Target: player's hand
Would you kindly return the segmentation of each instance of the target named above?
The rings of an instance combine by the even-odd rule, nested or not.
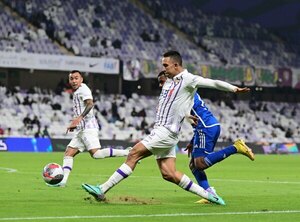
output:
[[[190,119],[189,123],[190,121],[192,125],[195,126],[198,124],[198,118],[196,116],[190,115],[187,117]]]
[[[188,151],[188,157],[190,157],[192,151],[193,145],[194,144],[189,143],[186,147],[184,151]]]
[[[236,93],[240,93],[249,92],[250,90],[250,88],[246,87],[240,88],[238,86],[234,92]]]
[[[70,132],[74,131],[74,128],[75,130],[78,124],[79,124],[82,119],[82,117],[80,116],[75,118],[74,118],[70,124],[67,128],[66,135],[70,130]]]

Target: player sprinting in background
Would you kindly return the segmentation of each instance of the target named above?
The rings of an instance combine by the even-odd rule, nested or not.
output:
[[[98,124],[93,112],[93,105],[94,107],[93,99],[91,91],[87,85],[83,81],[83,77],[80,71],[74,70],[69,73],[69,82],[73,90],[73,106],[74,118],[70,124],[67,128],[67,132],[70,131],[75,131],[72,139],[68,145],[65,152],[63,162],[64,177],[62,181],[58,184],[53,186],[64,187],[66,184],[71,171],[72,171],[74,158],[75,156],[86,149],[87,149],[90,154],[92,158],[99,159],[108,157],[121,156],[127,156],[129,152],[128,150],[121,150],[109,148],[104,149],[100,149],[101,147],[98,134],[99,133]]]
[[[132,174],[138,161],[151,155],[155,155],[161,174],[164,179],[177,185],[183,189],[216,203],[225,206],[225,202],[216,194],[209,193],[197,184],[193,183],[191,179],[186,175],[176,170],[176,152],[174,147],[179,141],[178,135],[180,131],[183,121],[186,115],[191,109],[193,105],[193,97],[198,87],[214,88],[225,91],[236,92],[245,92],[249,90],[248,88],[239,88],[223,81],[207,79],[194,75],[190,73],[182,67],[182,59],[180,54],[176,51],[169,51],[164,54],[162,60],[162,64],[168,78],[163,87],[159,99],[156,115],[155,127],[148,136],[136,144],[130,152],[124,164],[119,167],[106,182],[98,186],[94,186],[89,184],[82,184],[83,189],[100,201],[105,199],[105,193],[120,182]]]
[[[208,109],[198,93],[195,93],[194,98],[194,104],[191,111],[191,115],[197,118],[196,124],[192,124],[194,129],[194,133],[193,137],[191,141],[187,146],[188,154],[191,155],[190,168],[197,181],[199,185],[207,191],[211,193],[216,193],[215,189],[209,185],[206,174],[204,170],[221,161],[233,154],[239,153],[244,155],[248,157],[249,159],[254,160],[254,155],[251,149],[247,147],[243,140],[239,139],[235,141],[233,145],[216,152],[213,152],[216,143],[220,134],[220,124],[213,114]],[[163,87],[164,83],[166,82],[167,78],[164,71],[161,71],[158,75],[159,88]],[[201,203],[205,204],[207,203],[212,203],[206,199],[201,199],[195,203]]]

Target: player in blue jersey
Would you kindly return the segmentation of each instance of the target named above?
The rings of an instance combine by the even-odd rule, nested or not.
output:
[[[191,142],[186,146],[190,156],[190,152],[191,154],[190,168],[197,181],[200,186],[206,190],[211,193],[216,194],[215,189],[209,185],[206,174],[204,170],[217,163],[223,160],[233,154],[238,153],[245,155],[252,160],[254,160],[254,155],[251,149],[246,146],[242,139],[235,141],[234,145],[225,148],[219,151],[214,152],[214,148],[220,134],[220,124],[213,114],[208,109],[198,93],[195,93],[194,98],[194,104],[191,111],[191,115],[196,117],[197,121],[193,125],[194,130],[194,134]],[[167,78],[162,70],[158,76],[159,87],[161,88],[164,84]],[[211,203],[206,199],[202,199],[196,202],[199,203]],[[240,147],[247,147],[247,149],[240,149]]]

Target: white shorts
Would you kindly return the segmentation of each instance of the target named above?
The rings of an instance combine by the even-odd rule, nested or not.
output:
[[[152,152],[156,159],[160,159],[170,157],[176,157],[176,153],[175,146],[179,141],[178,135],[177,134],[172,132],[166,128],[162,126],[159,126],[151,131],[150,135],[149,135],[141,141],[142,144],[151,152]]]
[[[98,129],[83,129],[85,130],[81,130],[77,131],[68,145],[70,147],[74,148],[79,149],[80,152],[82,152],[86,149],[88,150],[97,148],[101,148],[101,147],[98,134]]]

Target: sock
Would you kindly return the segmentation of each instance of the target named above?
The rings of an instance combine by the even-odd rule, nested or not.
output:
[[[178,185],[185,190],[207,199],[208,197],[208,192],[203,189],[203,188],[196,184],[192,182],[192,181],[188,176],[184,175],[183,175]]]
[[[123,163],[119,168],[119,169],[115,171],[111,177],[104,183],[100,185],[101,187],[102,192],[106,193],[107,191],[127,177],[132,174],[133,171],[132,170],[126,163]]]
[[[238,152],[234,146],[230,146],[221,150],[207,155],[204,159],[205,163],[209,166],[211,166],[225,159],[231,155]]]
[[[98,159],[109,157],[112,157],[127,156],[129,152],[128,150],[123,150],[108,148],[104,148],[106,149],[100,149],[96,151],[93,155],[93,158]]]
[[[73,157],[69,156],[65,156],[63,160],[63,168],[64,176],[62,181],[61,182],[62,184],[66,184],[70,173],[72,171],[73,165]]]
[[[212,187],[210,187],[206,189],[206,191],[214,195],[216,195],[216,192],[214,188]]]
[[[206,190],[206,189],[210,187],[210,186],[207,179],[206,173],[203,171],[198,169],[194,169],[193,171],[192,169],[192,172],[200,187],[201,187]]]

